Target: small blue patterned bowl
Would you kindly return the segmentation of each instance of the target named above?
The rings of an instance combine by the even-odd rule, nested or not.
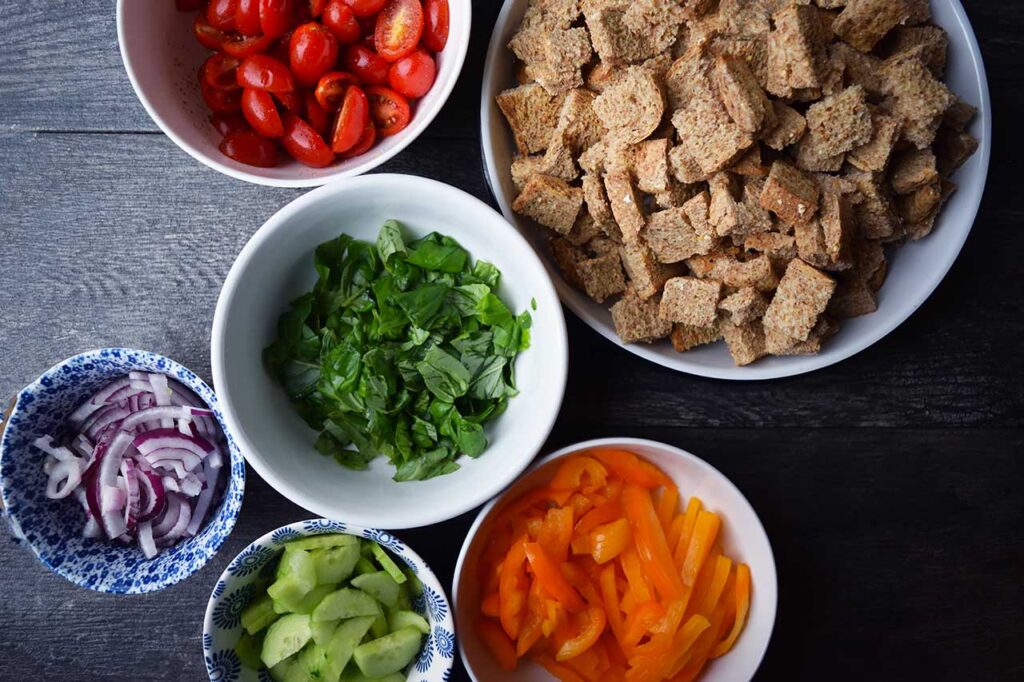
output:
[[[431,628],[418,659],[411,664],[407,676],[407,682],[447,682],[451,677],[456,647],[453,615],[443,588],[432,571],[419,555],[389,532],[323,519],[312,519],[284,526],[261,537],[244,549],[228,566],[214,588],[208,603],[204,624],[203,651],[209,678],[212,682],[272,682],[267,670],[258,672],[242,665],[233,648],[242,634],[240,617],[254,590],[253,583],[260,574],[271,569],[274,559],[289,541],[308,536],[333,533],[345,533],[375,541],[407,565],[423,584],[423,595],[414,602],[414,609],[427,619]]]
[[[245,461],[224,424],[215,394],[197,375],[172,360],[151,352],[117,348],[89,351],[60,362],[19,393],[0,440],[0,492],[7,519],[15,537],[24,540],[47,567],[77,585],[104,593],[137,594],[156,591],[177,583],[199,570],[219,549],[234,526],[241,507],[245,481]],[[131,371],[161,372],[183,383],[211,408],[226,438],[230,455],[230,478],[221,502],[198,535],[167,549],[150,561],[135,547],[82,538],[81,509],[71,501],[45,498],[47,478],[42,468],[43,455],[32,444],[38,437],[55,432],[74,409],[108,382]]]

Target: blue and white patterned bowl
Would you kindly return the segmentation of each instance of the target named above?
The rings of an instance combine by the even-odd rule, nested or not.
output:
[[[423,596],[414,601],[414,609],[427,619],[431,630],[416,661],[411,664],[407,676],[408,682],[446,682],[450,679],[456,648],[453,615],[443,588],[432,571],[419,555],[389,532],[323,519],[312,519],[284,526],[264,535],[245,548],[228,566],[212,591],[206,612],[202,642],[204,658],[211,682],[271,682],[267,671],[258,672],[242,665],[233,648],[242,634],[240,617],[254,590],[253,583],[262,571],[269,570],[286,543],[297,538],[330,533],[345,533],[375,541],[408,566],[423,584]]]
[[[174,361],[151,352],[117,348],[107,348],[85,352],[58,363],[18,394],[11,416],[7,419],[0,442],[0,488],[5,514],[15,537],[24,540],[47,567],[75,584],[100,592],[131,594],[152,592],[168,587],[195,573],[217,552],[233,528],[242,504],[245,480],[245,462],[223,422],[215,393],[196,374]],[[82,537],[81,507],[69,500],[51,500],[45,497],[47,478],[42,468],[43,455],[32,444],[38,437],[55,432],[74,409],[108,382],[133,370],[166,374],[187,386],[212,410],[227,440],[230,457],[230,479],[219,506],[197,535],[166,550],[153,559],[146,559],[139,548]]]

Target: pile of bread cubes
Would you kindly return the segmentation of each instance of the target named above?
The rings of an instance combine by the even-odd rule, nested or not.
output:
[[[669,338],[678,352],[724,339],[736,363],[743,366],[766,355],[815,354],[843,319],[872,312],[887,270],[884,247],[927,236],[954,186],[949,177],[978,147],[966,129],[976,111],[943,85],[948,36],[932,23],[927,0],[604,0],[532,0],[509,46],[516,56],[518,86],[501,92],[496,101],[509,123],[518,152],[510,171],[518,192],[512,208],[547,230],[552,253],[567,281],[600,303],[611,302],[612,321],[624,344]]]

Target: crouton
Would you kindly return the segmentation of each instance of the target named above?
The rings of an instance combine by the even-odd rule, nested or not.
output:
[[[521,154],[526,155],[542,151],[546,148],[557,123],[564,96],[551,95],[539,84],[526,84],[504,91],[496,97],[497,104],[507,120],[512,131],[517,148]]]
[[[582,188],[584,200],[589,213],[601,229],[607,231],[606,225],[615,221],[609,206],[602,181],[599,176],[591,174],[585,174],[582,180]],[[618,232],[617,225],[614,232]]]
[[[946,67],[948,44],[948,37],[945,31],[937,26],[900,26],[895,29],[887,42],[886,54],[890,56],[908,51],[913,49],[920,48],[919,57],[937,78],[942,78]]]
[[[688,145],[684,144],[673,146],[669,151],[669,164],[673,177],[678,181],[684,184],[691,184],[705,180],[707,175],[701,168],[690,152]]]
[[[709,220],[710,200],[710,195],[706,190],[700,192],[686,202],[683,206],[684,211],[690,224],[697,235],[710,240],[714,237],[714,230]]]
[[[937,135],[933,149],[937,159],[937,165],[940,172],[944,177],[950,177],[978,148],[978,140],[966,132],[958,132],[950,128],[942,127]]]
[[[752,287],[745,287],[722,299],[719,303],[719,309],[728,313],[729,321],[736,325],[743,325],[761,318],[768,306],[768,302],[761,292]]]
[[[746,178],[741,191],[741,198],[736,207],[737,217],[737,224],[732,232],[734,236],[753,233],[770,231],[774,227],[771,215],[760,204],[760,196],[763,191],[764,183],[763,178]]]
[[[791,107],[775,99],[772,104],[776,122],[774,127],[762,135],[762,141],[771,148],[780,151],[799,140],[805,133],[807,126],[804,116]]]
[[[681,183],[672,176],[669,179],[668,187],[665,191],[654,193],[656,207],[663,209],[681,207],[701,190],[699,185]]]
[[[870,52],[878,42],[893,28],[907,20],[910,15],[904,0],[849,0],[832,25],[833,32],[844,41],[862,52]]]
[[[768,65],[767,90],[778,97],[793,97],[796,91],[802,89],[821,89],[827,67],[825,47],[826,38],[817,8],[796,4],[787,6],[774,14],[775,30],[768,36]]]
[[[823,153],[820,138],[812,131],[808,131],[795,145],[795,166],[802,171],[817,173],[836,172],[842,168],[845,158],[845,153],[839,153],[831,156]]]
[[[696,163],[704,174],[708,175],[727,167],[747,149],[754,141],[752,135],[742,130],[731,118],[722,103],[709,89],[693,97],[685,107],[676,111],[672,117],[672,122],[678,131],[681,142],[686,145],[687,153]]]
[[[701,48],[690,49],[682,56],[674,61],[664,76],[666,99],[668,108],[673,111],[683,107],[698,94],[707,91],[711,86],[711,71],[713,63]]]
[[[816,219],[795,226],[794,233],[799,258],[811,265],[823,269],[827,266],[829,261],[823,228],[820,221]]]
[[[637,143],[646,139],[658,128],[664,113],[664,99],[660,88],[654,76],[647,70],[637,67],[631,67],[624,76],[608,87],[594,100],[593,109],[609,131],[610,135],[624,143]]]
[[[802,172],[786,162],[780,160],[774,162],[760,198],[760,203],[762,207],[776,214],[782,220],[793,225],[811,220],[817,212],[818,206],[819,189],[815,182]]]
[[[830,270],[846,270],[852,266],[851,244],[855,236],[856,225],[852,206],[846,197],[838,194],[826,193],[821,195],[819,221],[824,242],[826,258],[825,269]]]
[[[611,210],[617,224],[623,236],[624,241],[631,242],[636,240],[645,222],[639,199],[629,173],[624,171],[609,172],[605,177],[605,187]]]
[[[745,62],[736,59],[717,57],[713,71],[713,80],[718,90],[718,94],[728,113],[737,126],[746,133],[757,134],[763,127],[774,128],[774,110],[754,75]]]
[[[585,251],[563,238],[557,237],[547,240],[555,262],[566,281],[574,287],[582,289],[584,285],[577,268],[579,262],[586,259]]]
[[[585,173],[598,175],[604,173],[608,147],[607,140],[600,140],[581,153],[577,160],[579,166]]]
[[[750,0],[719,0],[718,7],[718,13],[722,26],[723,31],[727,34],[767,34],[771,29],[771,3],[758,1],[754,2]]]
[[[855,84],[838,94],[826,98],[810,106],[805,115],[810,134],[814,136],[818,144],[818,152],[824,156],[832,156],[846,152],[865,144],[871,140],[873,127],[863,88]]]
[[[585,293],[597,303],[602,303],[607,299],[624,291],[626,286],[619,255],[614,253],[582,261],[577,264],[577,271],[582,282]]]
[[[715,243],[710,237],[698,235],[687,219],[685,209],[678,207],[652,213],[648,216],[646,225],[642,233],[643,240],[647,243],[657,260],[663,263],[677,263],[698,254],[707,254]]]
[[[904,0],[908,11],[908,16],[906,22],[907,25],[913,25],[926,23],[930,21],[932,17],[930,9],[930,0]]]
[[[729,170],[734,173],[742,176],[759,177],[767,177],[770,168],[762,163],[762,156],[760,144],[755,142],[746,153],[745,152]]]
[[[790,262],[764,315],[763,322],[765,329],[795,341],[805,341],[834,292],[836,284],[832,278],[797,258]]]
[[[621,247],[620,252],[623,265],[632,287],[638,296],[646,298],[652,296],[660,291],[667,280],[679,273],[680,268],[658,262],[650,248],[640,240],[631,243],[627,242]]]
[[[511,168],[511,175],[514,186],[519,190],[521,190],[531,175],[539,172],[544,165],[544,157],[541,155],[532,155],[530,156],[518,156],[512,161]]]
[[[935,79],[931,73],[918,59],[904,59],[886,64],[883,70],[884,89],[890,98],[887,103],[893,115],[900,119],[903,125],[902,137],[919,149],[931,146],[945,112],[956,100],[945,84]]]
[[[543,156],[539,171],[543,174],[555,177],[571,182],[579,176],[579,171],[574,160],[574,154],[564,133],[560,133],[556,129]]]
[[[764,255],[745,261],[739,261],[731,256],[713,253],[706,255],[698,255],[686,260],[686,264],[694,276],[719,280],[726,286],[734,288],[754,287],[760,291],[770,291],[776,288],[779,281],[774,272],[770,259]]]
[[[895,202],[896,210],[906,224],[922,223],[937,212],[942,200],[941,184],[937,176],[932,183],[919,187],[912,191],[896,198]]]
[[[566,30],[556,29],[545,31],[542,42],[543,66],[537,70],[536,79],[550,94],[563,93],[583,85],[583,81],[581,68],[591,60],[592,48],[586,28],[570,28]]]
[[[634,170],[635,154],[637,145],[630,144],[611,138],[604,141],[604,173],[625,172],[630,173]]]
[[[619,78],[622,72],[618,66],[603,61],[599,61],[588,69],[584,75],[584,82],[586,87],[596,93],[600,93]]]
[[[737,204],[737,198],[740,188],[735,176],[725,171],[712,175],[709,179],[710,200],[708,217],[710,224],[715,227],[717,235],[723,236],[730,235],[739,222]]]
[[[816,354],[820,352],[824,340],[838,331],[838,325],[831,319],[823,315],[804,341],[794,341],[773,330],[765,330],[766,348],[769,353],[781,356],[804,355]]]
[[[964,131],[973,119],[977,112],[977,108],[967,102],[958,96],[956,96],[954,102],[946,111],[943,118],[943,123],[956,131]]]
[[[573,244],[577,246],[582,246],[590,242],[593,238],[604,234],[602,228],[586,210],[580,211],[580,213],[571,231],[565,238]]]
[[[901,195],[910,193],[923,187],[937,182],[939,178],[935,156],[931,149],[912,150],[897,157],[894,161],[890,175],[890,179],[894,192]]]
[[[705,327],[693,327],[689,325],[679,324],[674,325],[671,334],[671,342],[674,349],[678,352],[683,352],[699,346],[715,342],[721,339],[720,326],[716,323]]]
[[[706,327],[714,323],[717,315],[718,302],[721,296],[721,283],[713,280],[704,280],[691,277],[677,277],[666,280],[659,307],[659,314],[662,319],[697,327]]]
[[[870,174],[864,173],[850,174],[850,178],[857,183],[858,192],[862,199],[854,208],[855,221],[859,226],[860,236],[866,239],[888,239],[895,235],[900,227],[899,220],[894,211],[890,199],[878,183]]]
[[[743,61],[753,74],[759,86],[763,89],[767,90],[768,72],[768,46],[767,35],[729,35],[715,37],[707,48],[710,55],[717,57],[723,57]]]
[[[797,257],[798,253],[795,237],[777,232],[762,232],[742,236],[742,245],[749,250],[762,253],[771,259],[786,262]]]
[[[720,325],[722,335],[728,347],[730,353],[736,365],[741,366],[747,365],[766,355],[765,338],[764,330],[759,320],[742,325],[735,324],[730,321],[723,321]]]
[[[828,49],[830,58],[842,64],[844,68],[844,76],[849,83],[859,85],[871,96],[877,96],[882,94],[883,85],[881,75],[883,60],[873,55],[863,53],[843,42],[833,42]]]
[[[877,302],[875,292],[862,280],[839,281],[835,292],[827,308],[828,314],[840,319],[846,319],[872,313],[877,310]]]
[[[593,104],[596,94],[580,87],[566,93],[552,137],[560,136],[568,148],[577,156],[599,142],[607,132],[593,108]]]
[[[877,111],[872,111],[872,137],[867,143],[850,151],[846,157],[848,162],[862,171],[881,171],[885,169],[900,133],[901,127],[900,121],[896,118]]]
[[[569,186],[564,180],[540,174],[532,175],[511,206],[514,211],[533,219],[540,224],[564,235],[569,233],[575,222],[583,201],[582,189]]]
[[[625,22],[626,10],[619,6],[603,6],[591,12],[585,12],[586,24],[589,31],[594,51],[598,54],[601,60],[610,64],[620,64],[638,62],[656,55],[655,47],[648,36],[630,29]]]
[[[658,302],[656,298],[638,296],[635,292],[627,289],[626,293],[612,306],[610,310],[614,327],[621,341],[625,344],[643,342],[648,343],[669,336],[672,331],[672,323],[662,320],[658,315]]]
[[[668,139],[652,139],[640,143],[635,149],[633,167],[638,187],[641,191],[652,194],[669,190],[668,152],[670,144]]]
[[[645,36],[653,56],[663,53],[676,42],[679,27],[686,18],[682,8],[676,0],[634,0],[627,4],[623,17],[623,24],[632,34]]]

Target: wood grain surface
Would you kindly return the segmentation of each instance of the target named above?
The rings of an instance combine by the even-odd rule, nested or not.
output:
[[[1019,349],[1024,333],[1023,211],[1018,188],[1024,139],[1018,120],[1024,104],[1024,77],[1020,68],[1024,4],[965,1],[984,53],[995,111],[993,157],[987,192],[972,235],[943,285],[905,324],[867,351],[818,373],[767,383],[725,383],[672,373],[614,347],[567,312],[571,349],[570,379],[562,411],[545,451],[580,440],[613,435],[655,438],[688,449],[718,467],[742,489],[764,521],[779,564],[780,602],[775,632],[758,680],[1024,680],[1024,532],[1024,362]],[[39,4],[0,0],[0,336],[0,403],[53,363],[82,350],[114,344],[166,353],[209,379],[209,329],[220,285],[239,249],[266,218],[301,192],[234,182],[195,162],[160,133],[133,95],[119,58],[112,0],[57,0]],[[46,571],[25,548],[0,534],[0,680],[204,680],[200,638],[208,592],[230,559],[254,538],[278,526],[307,517],[250,471],[243,512],[221,553],[189,581],[155,595],[125,598],[87,592]],[[491,201],[481,168],[477,115],[483,56],[499,2],[474,2],[474,29],[465,71],[444,111],[421,139],[379,170],[435,177]],[[473,514],[437,526],[400,533],[450,586],[456,556]],[[468,679],[458,664],[454,680]]]

